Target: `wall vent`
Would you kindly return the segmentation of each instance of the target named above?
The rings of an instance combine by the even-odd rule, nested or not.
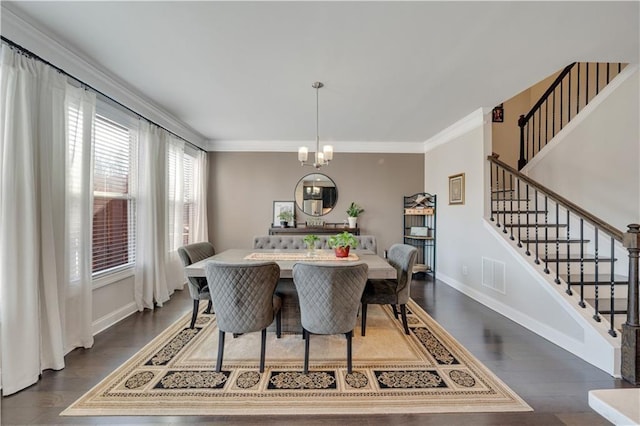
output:
[[[495,260],[483,257],[482,260],[482,285],[505,295],[506,293],[505,263]]]

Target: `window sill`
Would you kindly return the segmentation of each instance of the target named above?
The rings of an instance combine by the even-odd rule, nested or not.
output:
[[[135,273],[133,265],[129,265],[119,269],[99,274],[93,277],[92,282],[92,289],[97,289],[106,286],[133,276],[135,275]]]

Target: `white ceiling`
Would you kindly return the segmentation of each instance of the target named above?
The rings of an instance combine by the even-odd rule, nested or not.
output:
[[[322,142],[333,141],[337,151],[348,142],[421,143],[474,110],[502,102],[573,61],[639,62],[639,2],[321,2],[82,2],[22,2],[4,2],[9,8],[84,58],[123,81],[208,140],[211,148],[258,141],[266,145],[279,141],[311,141],[315,139],[315,90],[310,86],[316,79],[326,84],[320,91],[320,135]]]

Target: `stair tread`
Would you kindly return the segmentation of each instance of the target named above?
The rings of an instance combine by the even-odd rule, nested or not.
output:
[[[613,298],[614,304],[613,314],[623,314],[627,312],[627,298]],[[599,313],[604,314],[612,313],[610,308],[611,304],[611,298],[599,298]],[[585,302],[589,303],[591,306],[595,306],[595,298],[585,298]]]
[[[553,243],[560,242],[560,244],[566,244],[567,240],[565,239],[537,239],[538,243]],[[570,239],[568,242],[573,244],[576,243],[586,243],[590,242],[590,240],[584,239],[583,240],[577,239]],[[534,239],[524,239],[519,241],[521,241],[521,243],[534,243],[537,241]]]
[[[579,262],[580,258],[579,254],[570,254],[570,257],[568,259],[566,253],[561,253],[557,256],[560,261],[567,262],[565,261],[574,262]],[[539,254],[540,260],[546,260],[550,262],[556,260],[556,253],[550,253],[545,256],[544,254]],[[590,254],[584,254],[582,259],[586,262],[595,262],[595,256]],[[598,262],[611,262],[612,259],[609,257],[598,256]],[[618,261],[614,257],[613,261]]]
[[[610,273],[603,273],[598,274],[598,285],[609,285],[611,278]],[[614,274],[614,284],[620,285],[624,285],[628,284],[628,277],[617,274]],[[583,277],[585,285],[594,285],[596,282],[596,274],[584,274]],[[580,274],[570,274],[570,283],[579,283],[581,278]],[[560,274],[560,276],[564,281],[568,281],[567,278],[567,274]]]
[[[492,210],[493,215],[494,214],[500,214],[504,213],[511,214],[511,213],[518,214],[543,214],[547,212],[543,210]]]
[[[506,227],[531,227],[535,228],[536,226],[539,228],[557,228],[555,227],[562,228],[567,227],[567,225],[565,224],[552,224],[548,223],[546,224],[542,224],[538,223],[537,225],[534,223],[525,224],[527,223],[522,223],[518,224],[516,223],[514,224],[502,224]]]

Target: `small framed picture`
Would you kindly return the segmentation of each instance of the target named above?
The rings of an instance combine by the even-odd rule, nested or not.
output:
[[[492,122],[504,122],[504,108],[502,103],[498,105],[492,110]]]
[[[280,226],[281,223],[286,222],[288,226],[292,226],[295,222],[295,201],[273,201],[273,226]]]
[[[456,175],[449,176],[449,204],[464,204],[465,178],[464,172]]]

